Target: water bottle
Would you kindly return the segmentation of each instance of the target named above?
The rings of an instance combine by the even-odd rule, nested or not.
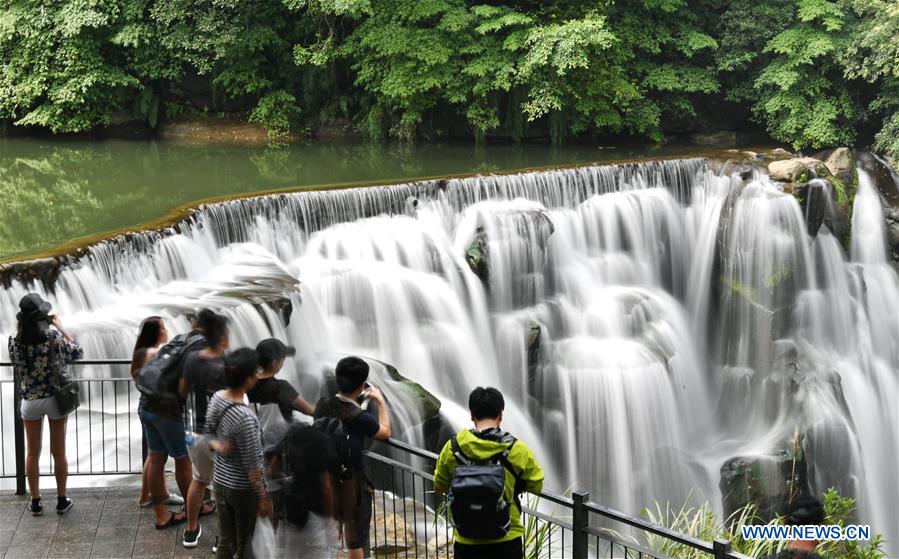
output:
[[[185,444],[189,447],[194,445],[195,441],[193,433],[193,410],[191,406],[187,405],[185,409],[184,432],[185,434],[184,438]]]

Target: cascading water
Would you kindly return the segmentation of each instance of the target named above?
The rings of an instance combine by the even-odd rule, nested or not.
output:
[[[701,159],[581,168],[326,192],[283,194],[207,205],[169,234],[143,233],[91,247],[85,257],[64,266],[48,297],[91,357],[126,357],[140,319],[154,313],[168,318],[172,330],[186,329],[185,313],[201,305],[221,309],[232,319],[232,346],[253,344],[269,334],[287,338],[300,349],[286,377],[314,399],[326,380],[322,370],[341,354],[355,353],[385,362],[441,400],[443,418],[457,428],[467,423],[466,398],[472,386],[492,384],[507,394],[506,427],[531,446],[548,470],[548,485],[557,491],[580,485],[605,504],[633,514],[656,501],[678,507],[687,500],[708,501],[722,514],[719,469],[734,457],[765,456],[793,442],[804,447],[813,491],[833,486],[860,499],[863,519],[885,534],[899,533],[899,488],[893,468],[899,461],[899,285],[883,248],[883,221],[875,190],[862,169],[854,208],[852,246],[848,260],[826,225],[812,238],[797,200],[759,172],[748,179],[712,172]],[[376,367],[406,438],[424,445],[425,431],[416,393],[392,384],[389,368]],[[18,298],[31,287],[15,282],[0,293],[0,333],[12,331]],[[86,369],[81,374],[100,375],[107,371]]]

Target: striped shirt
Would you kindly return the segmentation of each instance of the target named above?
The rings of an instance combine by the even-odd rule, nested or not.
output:
[[[234,448],[228,455],[215,454],[214,463],[214,481],[230,489],[252,489],[247,473],[255,469],[264,475],[262,433],[257,417],[247,405],[239,404],[227,399],[216,393],[209,402],[206,418],[206,434],[211,435],[218,439],[232,441]]]

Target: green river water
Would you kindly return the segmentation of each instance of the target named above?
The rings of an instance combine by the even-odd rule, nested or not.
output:
[[[109,140],[0,139],[0,262],[16,261],[56,252],[62,252],[106,234],[146,226],[172,215],[173,210],[201,200],[281,189],[298,190],[331,186],[408,181],[427,177],[508,171],[525,168],[690,154],[702,149],[685,146],[606,148],[585,145],[551,148],[545,145],[514,145],[428,144],[411,147],[362,143],[315,143],[264,147],[216,146],[157,141]]]

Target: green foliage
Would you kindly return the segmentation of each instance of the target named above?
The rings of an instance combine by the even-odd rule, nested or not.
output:
[[[272,137],[287,135],[298,120],[300,111],[296,103],[296,97],[283,90],[277,90],[262,97],[250,114],[250,120],[264,126]]]
[[[749,505],[737,511],[723,522],[719,521],[708,504],[692,507],[685,503],[678,511],[666,506],[664,510],[657,502],[654,509],[644,509],[642,515],[651,522],[706,541],[722,538],[729,540],[733,550],[751,557],[761,557],[772,556],[786,547],[786,542],[745,540],[742,536],[741,527],[745,525],[779,525],[783,523],[782,519],[776,518],[764,523],[755,505]],[[870,542],[837,541],[823,542],[814,550],[826,559],[881,559],[887,556],[882,550],[882,535],[876,533]],[[856,505],[855,499],[841,497],[835,489],[831,488],[823,496],[825,519],[824,524],[835,524],[843,527],[853,522]],[[673,559],[705,559],[707,555],[697,550],[678,544],[660,536],[647,535],[647,543],[650,548]]]
[[[829,0],[797,0],[796,13],[789,26],[771,39],[763,51],[772,55],[770,61],[755,80],[755,90],[762,97],[754,109],[756,114],[766,122],[768,130],[775,139],[791,143],[794,148],[819,148],[830,146],[852,144],[855,135],[854,126],[857,119],[857,107],[847,83],[840,79],[841,69],[836,61],[836,54],[841,51],[847,38],[844,32],[846,14],[836,2]]]
[[[883,535],[875,534],[870,542],[847,541],[834,541],[821,543],[817,551],[826,559],[880,559],[886,557],[886,553],[882,549]],[[856,507],[855,499],[840,496],[834,488],[830,488],[824,495],[825,524],[835,524],[843,527],[854,522]]]
[[[162,118],[239,111],[277,137],[299,127],[354,126],[375,140],[390,136],[406,141],[468,130],[475,139],[500,135],[517,141],[541,133],[555,142],[577,135],[636,135],[662,141],[665,131],[694,130],[717,113],[752,113],[774,138],[804,149],[853,143],[858,127],[877,126],[876,149],[899,158],[899,4],[891,0],[643,0],[632,2],[536,2],[525,0],[486,3],[462,0],[189,0],[4,0],[0,21],[0,125],[39,126],[57,132],[84,132],[130,115],[153,126]]]

